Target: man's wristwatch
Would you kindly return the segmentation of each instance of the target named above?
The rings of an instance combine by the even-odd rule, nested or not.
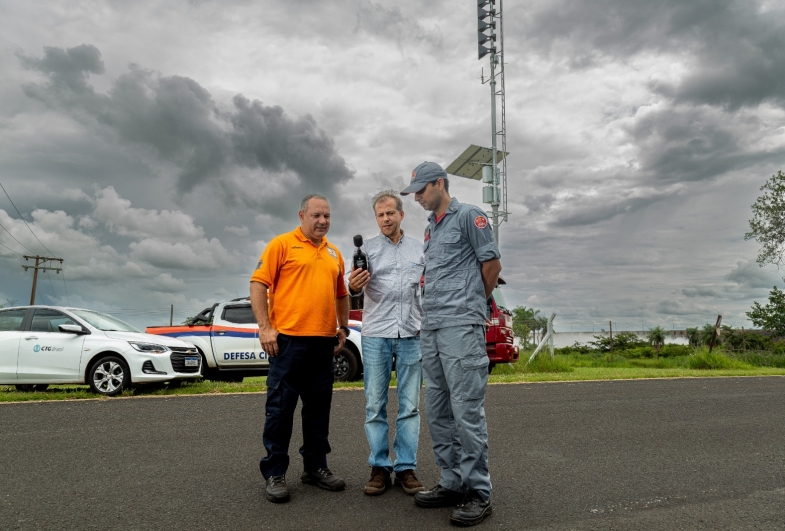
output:
[[[339,325],[338,330],[344,330],[345,333],[347,337],[348,337],[350,333],[350,329],[346,326],[340,326]]]

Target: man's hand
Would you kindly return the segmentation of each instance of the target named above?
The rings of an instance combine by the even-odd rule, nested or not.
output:
[[[345,330],[339,329],[336,336],[338,340],[338,343],[334,350],[334,355],[336,358],[343,348],[345,344],[347,337]]]
[[[278,351],[277,338],[280,332],[271,327],[265,330],[259,329],[259,338],[262,348],[270,358],[274,357],[278,355]]]
[[[349,282],[349,288],[350,292],[355,294],[360,292],[370,281],[370,273],[366,270],[359,268],[357,268],[352,270],[348,278]]]

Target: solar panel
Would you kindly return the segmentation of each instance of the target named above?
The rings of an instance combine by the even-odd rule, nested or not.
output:
[[[482,167],[488,165],[492,165],[492,149],[474,145],[470,145],[461,155],[445,169],[448,174],[464,177],[476,180],[481,180],[482,176]],[[497,164],[509,153],[497,149]]]

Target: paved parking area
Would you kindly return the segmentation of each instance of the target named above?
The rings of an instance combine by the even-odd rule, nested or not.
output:
[[[785,377],[767,377],[497,385],[489,387],[487,403],[495,513],[479,528],[557,530],[706,530],[785,529]],[[58,529],[138,529],[142,530],[211,529],[253,530],[280,529],[447,529],[449,509],[423,510],[398,489],[374,499],[361,494],[367,475],[367,446],[363,432],[364,399],[361,391],[334,392],[330,466],[347,480],[348,490],[336,494],[298,483],[300,433],[292,441],[291,503],[277,506],[265,501],[258,463],[261,451],[264,394],[119,399],[90,401],[0,404],[0,528],[7,530]],[[424,422],[419,457],[419,476],[430,487],[438,481]]]

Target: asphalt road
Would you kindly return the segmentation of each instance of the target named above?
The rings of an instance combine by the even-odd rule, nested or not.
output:
[[[487,403],[495,513],[479,528],[557,530],[785,530],[785,377],[766,377],[497,385],[489,387]],[[335,391],[332,411],[330,467],[347,479],[347,491],[335,493],[300,484],[299,433],[294,434],[290,479],[292,502],[276,506],[264,500],[259,465],[264,394],[0,404],[0,530],[64,529],[142,530],[447,529],[449,509],[419,509],[399,488],[374,499],[361,494],[367,475],[367,445],[363,432],[364,399],[361,391]],[[419,477],[430,487],[439,480],[424,422],[419,455]]]

